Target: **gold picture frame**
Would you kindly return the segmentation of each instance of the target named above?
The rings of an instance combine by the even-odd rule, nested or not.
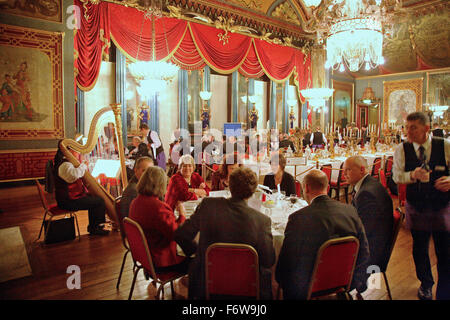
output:
[[[422,100],[423,78],[415,78],[411,79],[390,81],[383,81],[383,105],[384,109],[383,118],[383,122],[388,125],[403,125],[406,120],[407,115],[412,112],[421,111],[422,109]]]
[[[332,82],[332,88],[334,89],[332,99],[332,122],[339,126],[344,127],[348,124],[354,123],[354,112],[355,108],[354,103],[354,84],[350,82],[345,82],[334,80]],[[347,120],[347,121],[343,120],[345,115]]]
[[[0,115],[0,140],[33,140],[60,139],[64,137],[63,86],[62,60],[63,32],[52,32],[10,25],[0,24],[0,63],[3,67],[0,72],[1,88],[0,98],[1,102]]]

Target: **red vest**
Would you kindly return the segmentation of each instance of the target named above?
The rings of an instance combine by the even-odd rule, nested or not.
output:
[[[68,183],[61,178],[60,178],[58,174],[59,166],[55,170],[55,196],[57,201],[72,200],[80,198],[86,195],[87,191],[81,179],[79,179],[72,183]]]

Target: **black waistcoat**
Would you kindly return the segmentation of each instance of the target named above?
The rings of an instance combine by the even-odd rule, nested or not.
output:
[[[428,164],[432,171],[430,174],[430,182],[428,183],[417,182],[412,184],[407,185],[406,197],[409,203],[413,205],[419,212],[426,208],[431,208],[434,210],[439,210],[445,207],[450,200],[450,192],[442,192],[436,189],[434,186],[435,181],[441,177],[449,175],[449,170],[445,158],[444,139],[432,137],[431,157]],[[413,171],[416,168],[422,166],[417,156],[412,143],[406,142],[403,144],[405,155],[405,172]]]
[[[157,149],[156,147],[156,154],[154,156],[155,160],[157,156],[157,155],[164,151],[164,150],[161,139],[160,138],[161,144]],[[150,145],[154,143],[152,139],[151,138],[151,132],[152,132],[151,130],[148,134],[147,138],[149,145]],[[150,148],[150,149],[153,154],[153,149]],[[158,136],[160,139],[159,135]]]
[[[322,132],[314,132],[313,141],[313,145],[323,145],[324,143],[323,136]]]

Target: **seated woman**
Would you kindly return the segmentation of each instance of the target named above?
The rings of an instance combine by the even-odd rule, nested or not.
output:
[[[179,159],[178,172],[173,175],[170,179],[166,195],[165,196],[165,201],[173,210],[180,200],[181,201],[197,200],[199,198],[207,196],[210,190],[200,175],[194,171],[195,165],[193,157],[190,155],[184,155]]]
[[[129,214],[129,217],[139,223],[147,239],[151,255],[156,271],[177,271],[182,272],[187,271],[188,261],[183,257],[177,255],[176,244],[173,238],[175,230],[185,221],[185,210],[181,203],[177,203],[177,208],[180,216],[177,220],[173,211],[163,200],[167,185],[167,178],[166,174],[162,168],[155,166],[151,166],[146,169],[142,175],[137,185],[138,196],[132,201]]]
[[[214,172],[211,178],[211,191],[226,190],[229,188],[229,178],[231,173],[236,169],[243,165],[238,163],[238,158],[237,154],[233,155],[229,155],[224,158],[224,163],[220,167],[219,171]]]
[[[135,160],[141,157],[149,157],[153,159],[154,160],[151,153],[149,151],[147,144],[142,142],[138,146],[137,152],[134,153],[130,158]]]
[[[286,196],[296,195],[295,181],[292,175],[284,171],[286,164],[286,159],[281,153],[277,153],[272,156],[270,162],[272,173],[265,176],[263,184],[273,190],[277,189],[277,185],[280,185],[280,190],[285,192]]]

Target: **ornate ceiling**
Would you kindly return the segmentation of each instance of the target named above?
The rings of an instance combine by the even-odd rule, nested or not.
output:
[[[302,0],[167,0],[166,12],[174,17],[210,24],[222,29],[247,34],[277,43],[299,47],[309,50],[315,42],[315,34],[310,31],[314,21],[310,8],[306,8]],[[383,53],[386,62],[383,67],[367,72],[348,74],[354,77],[412,71],[430,68],[450,67],[450,22],[449,18],[450,0],[383,0],[388,2],[393,8],[402,4],[401,15],[390,38],[385,38]],[[105,0],[112,2],[124,4],[141,9],[155,0]]]

